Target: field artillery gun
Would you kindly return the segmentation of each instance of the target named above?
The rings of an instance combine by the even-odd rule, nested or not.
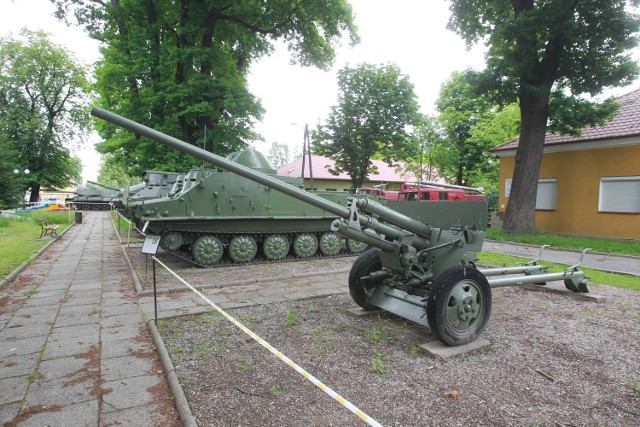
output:
[[[368,199],[349,198],[345,207],[286,183],[100,108],[93,107],[92,115],[251,180],[268,188],[278,191],[331,213],[337,217],[331,225],[332,230],[346,238],[360,241],[372,247],[361,254],[353,264],[348,281],[349,291],[355,302],[365,310],[383,309],[429,328],[434,335],[446,345],[463,345],[477,338],[484,328],[491,312],[491,288],[505,286],[563,280],[568,288],[585,291],[587,280],[577,264],[561,273],[545,273],[544,268],[536,263],[519,267],[479,270],[474,263],[477,254],[482,248],[485,233],[487,205],[485,201],[417,203],[395,204],[393,209]],[[497,279],[491,284],[487,276],[524,273],[520,276]]]

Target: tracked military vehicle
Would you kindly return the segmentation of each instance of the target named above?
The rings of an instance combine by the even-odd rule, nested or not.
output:
[[[119,189],[101,184],[91,181],[87,181],[87,184],[100,188],[92,188],[78,189],[76,192],[76,196],[71,199],[70,202],[75,209],[82,210],[107,210],[111,209],[111,202],[119,190]]]
[[[258,258],[273,261],[293,257],[306,258],[316,255],[333,256],[346,252],[359,252],[366,248],[365,244],[349,239],[345,241],[330,229],[335,215],[323,209],[315,207],[277,191],[226,171],[194,168],[185,176],[183,181],[164,197],[136,201],[130,196],[124,208],[150,232],[161,236],[161,246],[164,250],[192,261],[201,266],[211,266],[225,260],[237,262],[248,262]],[[268,175],[290,187],[303,188],[303,179],[277,176],[274,168],[259,151],[248,149],[230,155],[227,159]],[[337,204],[346,205],[348,193],[328,192],[313,192],[318,196]]]
[[[132,215],[131,208],[146,200],[155,199],[163,197],[170,193],[174,188],[176,182],[183,182],[180,173],[148,170],[143,173],[143,182],[141,183],[126,187],[120,190],[117,198],[113,201],[113,205],[127,217],[133,219],[138,225],[139,219]]]

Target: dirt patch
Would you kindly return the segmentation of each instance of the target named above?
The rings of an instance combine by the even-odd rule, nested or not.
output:
[[[475,425],[521,426],[540,425],[575,426],[617,426],[640,425],[640,293],[611,287],[591,285],[592,291],[607,298],[605,303],[578,301],[562,296],[508,288],[494,290],[492,316],[482,336],[491,342],[491,347],[444,362],[432,359],[421,352],[418,345],[433,339],[428,330],[395,316],[385,314],[356,319],[345,313],[356,306],[346,293],[329,297],[235,309],[232,315],[292,360],[381,424],[398,426]],[[235,426],[281,425],[286,426],[365,425],[357,417],[219,315],[204,314],[161,321],[159,327],[198,425]]]

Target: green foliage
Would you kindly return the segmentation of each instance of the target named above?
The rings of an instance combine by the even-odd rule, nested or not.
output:
[[[334,47],[346,34],[356,43],[357,38],[351,7],[346,0],[325,1],[243,0],[220,2],[185,0],[178,3],[169,0],[104,2],[79,2],[75,0],[51,0],[58,8],[57,15],[68,20],[72,17],[93,37],[104,42],[104,58],[98,65],[96,73],[101,106],[146,125],[223,156],[245,147],[248,142],[259,138],[252,130],[253,123],[261,118],[263,111],[259,101],[247,88],[247,75],[252,63],[273,51],[275,42],[280,40],[287,44],[293,61],[303,65],[328,69],[335,57]],[[110,124],[102,122],[96,125],[105,141],[96,147],[102,153],[113,153],[129,175],[138,176],[145,170],[185,171],[194,162],[188,156],[116,128]]]
[[[267,156],[272,165],[277,169],[279,167],[289,163],[291,158],[289,151],[289,146],[284,143],[273,142],[271,145],[268,156]]]
[[[294,326],[298,323],[299,319],[299,312],[291,309],[290,308],[287,312],[286,318],[286,322],[288,326]]]
[[[554,248],[558,248],[576,250],[580,251],[586,248],[590,248],[597,252],[640,256],[640,241],[627,241],[596,238],[559,235],[545,233],[529,234],[512,234],[500,229],[487,229],[486,237],[493,240],[506,241],[535,245],[540,245],[547,244]]]
[[[135,179],[132,176],[128,175],[121,162],[117,162],[117,156],[110,154],[102,154],[97,180],[97,181],[105,185],[117,188],[121,188],[132,184],[133,183],[138,183],[142,179]]]
[[[402,173],[412,173],[418,181],[433,181],[438,176],[435,160],[435,154],[438,146],[443,143],[443,138],[436,118],[432,116],[423,116],[416,125],[411,135],[411,143],[414,147],[411,150],[414,154],[406,160],[406,165]]]
[[[440,175],[446,178],[448,182],[458,185],[470,185],[469,175],[471,171],[477,170],[482,156],[484,147],[471,140],[471,130],[480,123],[488,121],[493,113],[494,106],[485,98],[477,94],[474,79],[474,72],[468,70],[464,72],[454,72],[449,80],[442,85],[436,105],[440,114],[439,119],[444,136],[444,141],[438,145],[435,157]]]
[[[639,75],[639,67],[628,52],[637,46],[640,17],[628,10],[638,1],[613,0],[581,1],[568,2],[564,0],[503,2],[487,2],[476,0],[451,0],[451,15],[449,26],[464,38],[469,46],[483,39],[488,47],[486,56],[487,68],[477,79],[480,90],[502,105],[519,102],[522,117],[518,153],[504,225],[508,231],[535,232],[535,197],[547,125],[550,130],[576,134],[586,126],[600,124],[609,119],[617,106],[610,101],[602,105],[586,100],[582,95],[598,95],[606,88],[630,84]]]
[[[412,143],[407,129],[419,121],[417,98],[414,89],[407,76],[401,74],[400,69],[394,65],[380,65],[361,64],[354,68],[347,66],[338,72],[339,97],[337,106],[333,106],[326,124],[320,125],[314,135],[313,150],[335,161],[334,168],[328,171],[336,175],[343,171],[349,174],[354,188],[361,187],[368,175],[377,172],[371,161],[375,158],[383,160],[390,165],[397,161],[405,160],[414,155],[415,144]]]
[[[382,355],[378,352],[376,352],[374,357],[372,357],[371,362],[371,368],[370,366],[371,371],[378,375],[383,375],[384,366],[384,362],[382,360]]]
[[[0,193],[0,203],[7,205],[15,204],[15,194],[21,194],[31,186],[31,201],[38,201],[40,187],[59,188],[67,187],[72,181],[80,179],[81,161],[71,156],[71,150],[79,146],[88,135],[89,121],[86,106],[89,101],[89,85],[86,72],[66,50],[48,40],[47,33],[23,30],[18,38],[7,37],[0,39],[0,140],[1,151],[8,154],[0,170],[0,178],[7,179],[8,187]],[[11,178],[8,173],[16,169],[28,169],[31,173]]]

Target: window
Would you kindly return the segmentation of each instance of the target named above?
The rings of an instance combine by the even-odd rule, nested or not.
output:
[[[539,179],[538,184],[536,202],[536,210],[556,210],[557,188],[557,179],[553,179]],[[505,179],[505,197],[510,197],[512,179]]]
[[[640,213],[640,176],[628,176],[626,177],[601,177],[600,182],[599,201],[598,212],[638,213]]]
[[[557,188],[557,179],[539,179],[538,184],[536,202],[536,210],[556,210]]]

